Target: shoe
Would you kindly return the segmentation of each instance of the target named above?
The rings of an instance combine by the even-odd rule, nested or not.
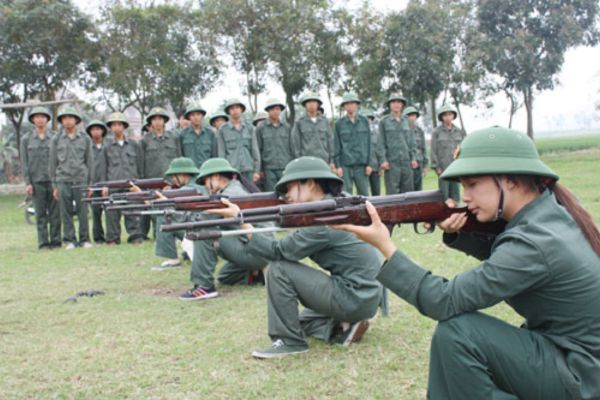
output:
[[[187,291],[178,297],[181,300],[187,301],[194,300],[203,300],[217,297],[219,295],[215,288],[205,289],[197,286],[192,289]]]
[[[368,320],[363,320],[353,323],[348,330],[343,331],[333,339],[333,342],[340,344],[344,346],[348,346],[353,343],[359,343],[362,337],[368,329],[370,324]]]
[[[249,276],[248,279],[247,284],[251,286],[254,285],[260,285],[265,286],[265,278],[263,273],[261,269],[256,271],[252,271]]]
[[[143,244],[144,240],[140,238],[139,239],[135,239],[130,242],[130,244],[136,245],[140,245]]]
[[[309,351],[308,346],[299,345],[293,346],[287,345],[280,339],[276,339],[271,345],[271,346],[265,349],[252,352],[252,357],[259,359],[264,359],[281,358],[292,355],[298,354],[305,353]]]
[[[182,254],[182,259],[185,261],[191,261],[191,259],[186,251],[185,250]]]
[[[67,243],[65,249],[66,250],[74,250],[76,247],[74,243]]]
[[[82,246],[84,249],[88,249],[93,247],[91,243],[86,241],[86,242],[83,243]]]
[[[181,267],[181,262],[177,259],[168,259],[160,264],[159,266],[156,266],[151,269],[154,271],[162,271]]]

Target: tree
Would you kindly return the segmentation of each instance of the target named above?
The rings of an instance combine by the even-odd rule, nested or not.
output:
[[[600,6],[597,0],[566,0],[558,1],[536,0],[527,1],[513,0],[480,0],[477,14],[479,29],[483,37],[482,45],[485,50],[484,64],[488,72],[498,75],[505,80],[507,89],[521,92],[527,113],[527,134],[532,138],[534,134],[533,123],[533,100],[536,92],[553,88],[556,83],[556,75],[561,69],[564,59],[564,53],[568,48],[579,45],[594,45],[598,38],[598,13]]]

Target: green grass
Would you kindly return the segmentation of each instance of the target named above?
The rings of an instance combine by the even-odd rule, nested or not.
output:
[[[555,152],[573,151],[582,150],[600,147],[600,134],[588,134],[584,135],[569,136],[554,138],[547,138],[537,139],[536,142],[537,147],[540,154]]]
[[[215,399],[256,398],[318,399],[325,398],[381,398],[412,399],[425,397],[430,339],[435,323],[421,315],[397,297],[391,296],[391,314],[389,318],[378,317],[360,344],[346,349],[311,340],[309,353],[293,358],[267,362],[252,360],[250,350],[270,344],[266,332],[266,301],[264,288],[224,287],[220,298],[199,303],[183,303],[174,296],[188,287],[189,266],[179,271],[157,273],[149,271],[159,260],[154,257],[151,243],[140,246],[98,247],[88,250],[41,252],[36,250],[34,227],[25,225],[21,210],[15,209],[20,197],[0,197],[1,226],[0,256],[0,399],[26,398],[93,399],[135,398],[180,399],[208,397]],[[572,188],[598,220],[600,216],[600,185],[596,174],[600,165],[600,149],[568,153],[548,153],[543,157],[561,176],[561,182]],[[395,241],[401,249],[435,273],[450,277],[475,264],[475,260],[445,248],[440,242],[440,234],[417,237],[408,226],[395,230]],[[105,290],[106,296],[80,299],[77,303],[64,303],[64,299],[78,291],[92,288]],[[488,310],[493,314],[516,325],[522,319],[504,304]],[[435,184],[431,174],[426,181],[426,188],[433,188]]]

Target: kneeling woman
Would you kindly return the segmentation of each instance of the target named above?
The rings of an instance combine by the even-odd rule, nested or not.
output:
[[[460,180],[464,189],[464,202],[480,222],[490,222],[500,218],[508,222],[505,231],[492,239],[459,232],[466,220],[466,214],[455,214],[440,224],[447,245],[483,260],[481,264],[448,280],[434,275],[419,266],[395,248],[374,207],[368,205],[373,224],[367,227],[344,225],[339,227],[376,246],[387,259],[378,276],[381,282],[424,314],[439,321],[431,345],[428,399],[600,399],[600,234],[590,216],[566,188],[556,183],[558,176],[542,162],[532,141],[521,132],[495,127],[472,133],[463,141],[459,155],[441,177],[447,180]],[[526,320],[520,329],[478,311],[491,306],[504,300]]]
[[[257,358],[275,358],[308,351],[307,336],[313,336],[331,343],[348,344],[359,341],[369,325],[368,320],[374,316],[380,303],[382,288],[375,278],[383,259],[374,247],[358,240],[351,234],[332,229],[325,225],[300,229],[278,241],[256,234],[250,236],[246,248],[253,253],[270,260],[267,276],[268,308],[268,332],[272,342],[271,347],[251,353]],[[290,203],[316,201],[340,194],[344,182],[331,172],[328,165],[323,160],[312,157],[302,157],[291,162],[287,165],[280,180],[276,185],[276,191],[285,194],[286,201]],[[214,211],[228,217],[237,216],[240,208],[230,203],[229,208]],[[306,257],[310,258],[330,275],[299,262]],[[305,307],[301,314],[298,309],[298,302]],[[251,229],[252,225],[244,224],[242,229]]]

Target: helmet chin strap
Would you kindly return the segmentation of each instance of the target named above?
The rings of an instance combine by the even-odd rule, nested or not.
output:
[[[503,185],[499,177],[497,176],[493,176],[494,180],[500,192],[499,200],[494,222],[499,220],[503,216],[504,200],[504,190]]]

